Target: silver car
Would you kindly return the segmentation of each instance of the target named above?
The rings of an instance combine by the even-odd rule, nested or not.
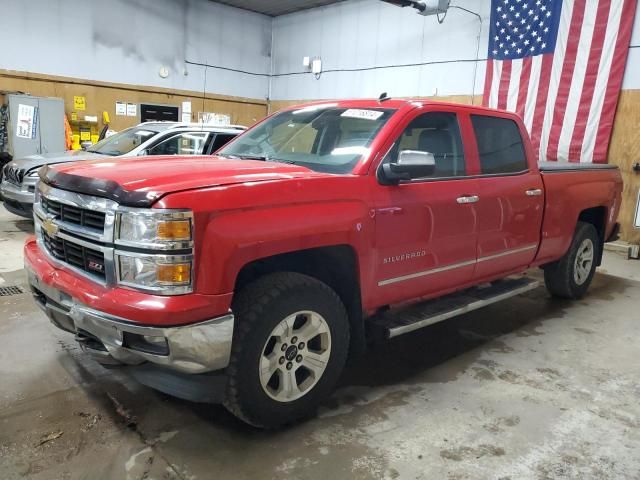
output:
[[[247,127],[239,126],[218,127],[200,124],[189,124],[174,122],[147,122],[122,131],[99,142],[85,150],[33,155],[12,161],[4,167],[0,189],[6,210],[23,217],[32,218],[32,211],[35,194],[35,185],[38,179],[38,171],[41,166],[85,160],[90,160],[108,157],[159,155],[207,155],[212,154],[233,138],[244,131]]]

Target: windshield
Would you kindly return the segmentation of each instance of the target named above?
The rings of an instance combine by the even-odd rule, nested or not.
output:
[[[368,153],[372,141],[391,116],[396,110],[379,108],[353,109],[322,105],[283,112],[275,115],[240,137],[218,152],[218,155],[234,158],[254,159],[289,163],[304,166],[316,171],[331,173],[349,173],[364,154]]]
[[[104,139],[87,149],[90,152],[113,156],[118,156],[127,154],[132,150],[158,133],[157,131],[138,127],[132,127]]]

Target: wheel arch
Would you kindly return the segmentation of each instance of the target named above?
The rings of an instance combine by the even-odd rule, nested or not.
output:
[[[236,278],[234,292],[240,292],[244,286],[265,275],[278,272],[294,272],[310,276],[324,283],[334,290],[343,302],[348,314],[350,333],[350,354],[355,355],[362,353],[365,347],[364,317],[363,313],[360,286],[360,271],[357,253],[352,245],[343,244],[339,245],[324,246],[282,253],[253,260],[242,266]]]
[[[605,240],[606,228],[607,223],[606,221],[608,213],[607,207],[603,206],[598,206],[585,209],[580,212],[578,216],[577,222],[582,222],[592,224],[597,232],[599,240],[598,250],[598,254],[595,265],[600,266],[602,262],[603,248]]]

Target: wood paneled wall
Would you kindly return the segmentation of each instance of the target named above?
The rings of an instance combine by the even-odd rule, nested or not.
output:
[[[80,117],[96,114],[102,127],[102,111],[108,111],[113,129],[118,130],[134,125],[139,121],[139,117],[115,116],[115,102],[120,101],[139,104],[150,103],[180,106],[183,101],[192,101],[192,120],[197,121],[197,112],[204,111],[231,115],[232,123],[249,126],[265,117],[268,112],[273,112],[289,106],[307,102],[304,100],[285,100],[268,102],[264,100],[206,94],[203,101],[202,93],[83,80],[4,70],[0,70],[0,93],[19,91],[39,96],[48,96],[64,98],[67,115],[74,111],[73,96],[85,96],[87,107],[86,112],[79,112]],[[622,239],[640,245],[640,229],[633,228],[637,197],[640,189],[640,173],[633,172],[633,165],[640,160],[640,90],[624,90],[620,96],[609,154],[609,163],[619,165],[624,182],[624,190],[620,218]],[[471,104],[471,96],[461,96],[437,97],[432,99]],[[481,96],[477,95],[472,103],[481,104]]]
[[[633,225],[640,185],[640,172],[633,172],[633,166],[636,162],[640,162],[640,90],[623,90],[619,99],[608,156],[609,163],[619,166],[624,183],[624,188],[622,198],[622,204],[619,219],[621,226],[621,239],[634,244],[640,244],[640,229],[635,229]]]
[[[38,96],[60,97],[64,99],[66,112],[69,118],[74,109],[74,96],[82,96],[86,98],[86,111],[78,112],[78,117],[83,119],[85,115],[99,116],[98,128],[102,127],[102,111],[108,111],[112,128],[116,130],[121,130],[139,123],[139,107],[137,117],[115,116],[115,102],[120,101],[138,104],[145,103],[180,106],[183,101],[192,101],[192,121],[197,121],[197,113],[202,111],[226,114],[230,115],[232,123],[250,126],[267,114],[267,101],[264,100],[206,94],[204,100],[201,92],[181,91],[152,87],[118,84],[4,70],[0,70],[0,92],[23,92]]]
[[[634,244],[640,244],[640,229],[635,229],[633,225],[640,186],[640,172],[633,172],[633,166],[636,162],[640,162],[640,90],[623,90],[620,95],[608,157],[609,163],[619,166],[624,183],[621,211],[619,217],[619,221],[621,225],[621,239]],[[294,105],[304,103],[303,99],[291,101],[273,101],[269,104],[271,112]],[[471,96],[451,96],[447,97],[435,97],[431,99],[467,104],[471,103]],[[481,94],[474,98],[473,104],[480,104],[482,100]]]

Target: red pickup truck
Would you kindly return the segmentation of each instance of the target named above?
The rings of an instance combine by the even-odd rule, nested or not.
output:
[[[532,267],[543,267],[546,286],[553,296],[576,299],[584,295],[601,260],[604,242],[616,236],[622,184],[618,170],[610,165],[538,163],[521,120],[513,114],[478,107],[413,100],[382,99],[314,103],[277,112],[232,141],[214,157],[103,160],[43,168],[34,210],[36,235],[25,243],[25,261],[34,298],[56,326],[75,334],[83,349],[104,364],[121,365],[144,384],[186,399],[223,403],[244,422],[271,428],[307,415],[332,391],[349,356],[362,352],[370,335],[395,336],[537,287],[537,282],[519,274]]]

